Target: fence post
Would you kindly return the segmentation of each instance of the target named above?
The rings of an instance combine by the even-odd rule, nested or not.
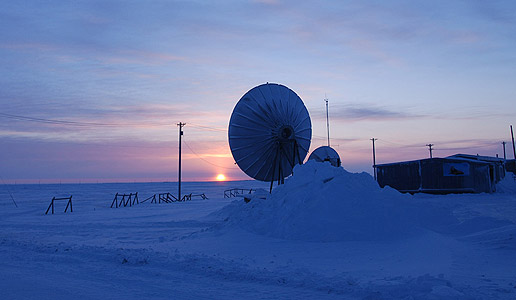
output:
[[[112,202],[111,207],[111,209],[116,202],[116,208],[118,208],[118,205],[116,199],[117,201],[117,197],[118,193],[117,193],[114,198],[113,202]]]
[[[72,197],[71,195],[68,199],[67,205],[64,212],[66,213],[67,210],[70,205],[70,212],[73,212],[72,205]]]
[[[53,208],[53,204],[55,197],[52,198],[54,199],[52,199],[50,204],[45,213],[46,214],[48,214],[48,212],[50,209],[51,207],[52,209],[52,214],[54,213]]]

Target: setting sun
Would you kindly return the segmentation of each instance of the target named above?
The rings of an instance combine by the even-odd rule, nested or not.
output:
[[[216,178],[217,181],[225,181],[226,179],[225,175],[221,174],[218,174]]]

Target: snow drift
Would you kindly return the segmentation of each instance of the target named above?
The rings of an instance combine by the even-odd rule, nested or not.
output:
[[[242,201],[236,201],[216,213],[225,218],[229,226],[238,226],[255,233],[279,238],[314,241],[373,240],[390,240],[409,236],[418,231],[416,209],[410,202],[408,197],[390,188],[381,189],[368,173],[349,173],[341,167],[337,168],[326,162],[309,161],[305,164],[296,166],[293,175],[282,185],[274,189],[267,199],[255,199],[247,204]]]
[[[380,189],[368,174],[354,174],[322,164],[309,163],[295,169],[295,175],[265,199],[253,198],[250,203],[223,198],[223,192],[240,184],[253,189],[267,187],[266,182],[184,182],[184,192],[201,191],[210,196],[208,200],[156,204],[148,202],[119,209],[109,208],[115,192],[130,191],[146,195],[175,188],[169,183],[0,185],[0,253],[2,260],[0,271],[0,290],[4,299],[169,299],[226,299],[495,299],[516,300],[516,192],[516,183],[510,173],[493,194],[405,195],[390,189]],[[64,213],[64,202],[52,216],[44,214],[52,197],[73,194],[74,213]],[[215,212],[218,220],[206,220],[206,215]],[[12,205],[11,196],[19,206]]]
[[[510,172],[507,172],[504,178],[498,183],[497,184],[496,189],[498,193],[516,194],[516,175]]]

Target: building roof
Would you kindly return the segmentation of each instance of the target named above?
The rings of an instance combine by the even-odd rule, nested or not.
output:
[[[449,158],[464,158],[474,160],[489,162],[498,162],[503,163],[504,160],[502,158],[486,156],[475,155],[465,154],[456,154],[448,157]]]
[[[493,160],[483,159],[479,159],[476,157],[484,157],[485,156],[480,156],[463,154],[457,154],[452,156],[441,158],[428,158],[417,160],[397,162],[381,164],[377,164],[376,167],[380,167],[384,166],[404,164],[413,163],[432,160],[437,161],[439,160],[444,161],[466,161],[478,164],[487,164],[495,162],[499,162],[503,163],[503,159],[499,159],[494,157],[488,157],[486,155],[485,158],[490,158]]]

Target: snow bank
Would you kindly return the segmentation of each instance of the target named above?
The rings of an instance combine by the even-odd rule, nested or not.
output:
[[[516,176],[511,172],[506,172],[506,174],[504,178],[498,183],[497,182],[496,188],[497,192],[502,193],[516,194]]]
[[[408,201],[408,197],[390,188],[381,189],[368,173],[350,173],[340,167],[336,168],[327,163],[308,161],[305,165],[295,166],[294,173],[284,184],[274,189],[267,199],[256,199],[247,204],[242,201],[235,202],[222,209],[217,215],[226,218],[226,225],[235,225],[256,233],[286,239],[317,241],[366,240],[390,240],[409,236],[418,230],[415,207]]]

